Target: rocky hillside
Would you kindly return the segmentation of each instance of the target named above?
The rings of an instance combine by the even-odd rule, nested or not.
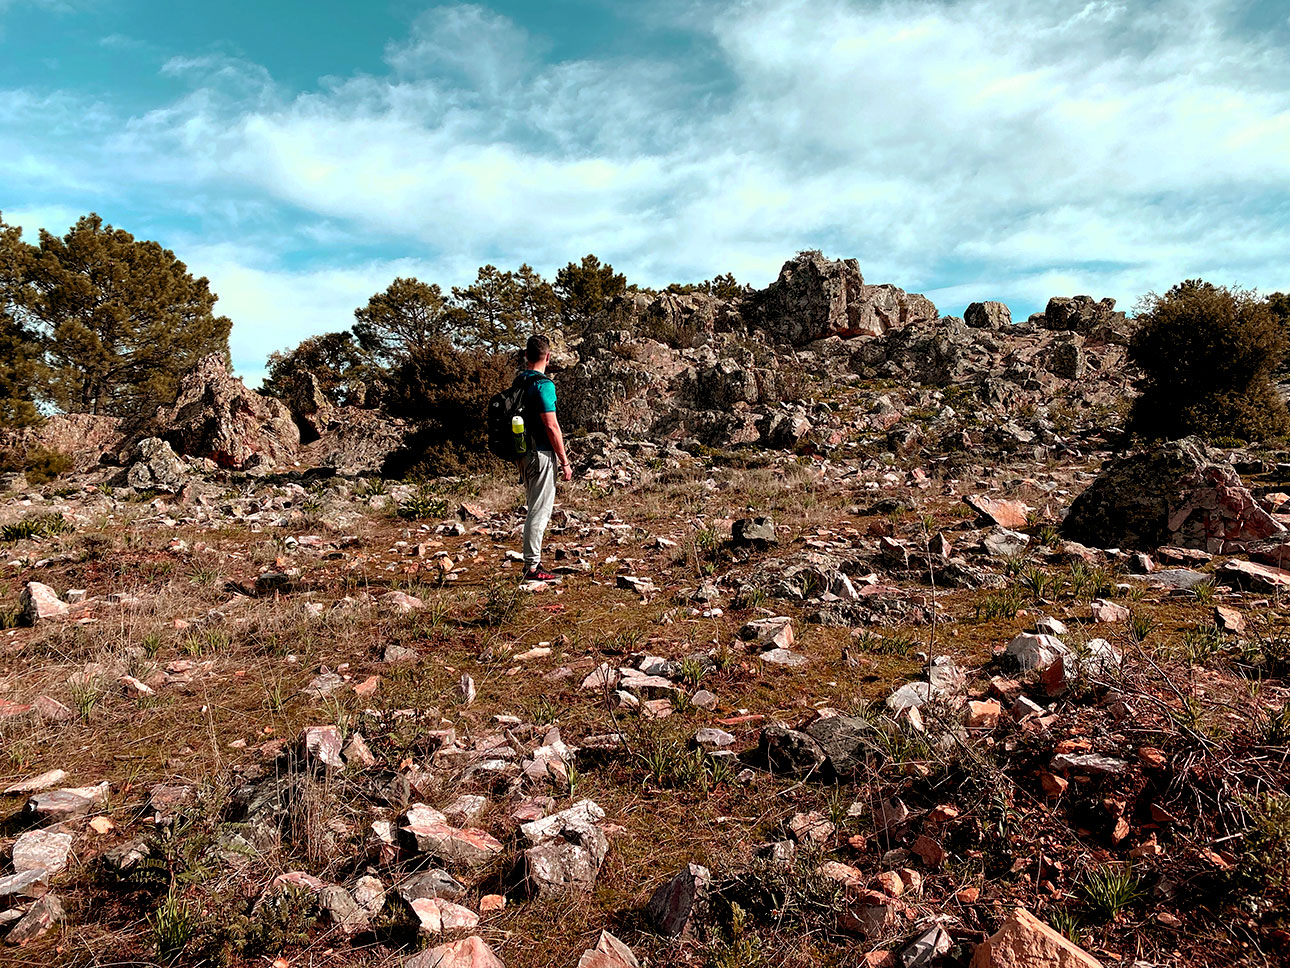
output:
[[[521,491],[507,474],[398,483],[376,473],[409,430],[368,409],[331,407],[306,380],[286,404],[252,393],[209,358],[185,378],[177,402],[133,424],[60,417],[15,443],[77,453],[73,471],[40,488],[15,475],[0,481],[0,749],[0,932],[14,964],[529,966],[1030,966],[1279,964],[1286,958],[1290,815],[1285,744],[1290,735],[1287,453],[1210,450],[1192,439],[1133,454],[1120,451],[1128,321],[1105,300],[1054,298],[1043,314],[1015,324],[999,302],[942,317],[926,298],[864,281],[855,263],[801,255],[764,291],[732,304],[700,294],[625,295],[595,337],[560,349],[556,377],[577,474],[561,491],[547,551],[558,585],[520,584]]]

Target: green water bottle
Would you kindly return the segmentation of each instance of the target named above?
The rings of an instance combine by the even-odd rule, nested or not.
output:
[[[526,438],[524,420],[522,416],[517,415],[512,418],[512,429],[514,437],[514,447],[516,455],[523,455],[526,451]]]

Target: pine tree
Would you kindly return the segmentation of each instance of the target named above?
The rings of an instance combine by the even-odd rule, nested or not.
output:
[[[40,416],[35,403],[35,390],[39,374],[40,348],[36,335],[20,321],[18,299],[26,273],[27,252],[18,227],[6,225],[0,217],[0,428],[28,426],[39,422]]]
[[[171,251],[152,241],[138,241],[128,232],[105,225],[98,215],[83,216],[62,239],[42,229],[38,246],[27,246],[25,277],[15,300],[17,315],[43,338],[46,376],[41,394],[57,407],[69,411],[123,415],[142,413],[175,398],[180,376],[201,358],[212,353],[228,353],[229,318],[213,314],[216,297],[205,278],[194,278]]]
[[[579,333],[585,333],[593,321],[604,309],[609,300],[627,290],[625,275],[615,273],[611,264],[601,262],[595,254],[587,254],[578,265],[572,262],[557,272],[554,290],[560,299],[562,315],[567,325]]]
[[[475,282],[469,287],[453,287],[452,295],[462,314],[462,337],[465,345],[478,347],[494,354],[519,348],[525,342],[521,332],[521,294],[514,272],[504,272],[490,264],[479,268]]]
[[[361,347],[373,356],[378,364],[388,369],[397,366],[415,352],[423,352],[437,340],[459,338],[461,313],[444,294],[438,284],[427,284],[416,278],[395,278],[387,289],[372,296],[366,306],[355,310],[356,323],[353,332]]]
[[[519,312],[524,336],[546,334],[558,324],[560,316],[560,301],[551,284],[525,262],[514,274],[519,296]]]
[[[352,331],[324,333],[307,338],[292,350],[275,352],[266,361],[267,374],[262,386],[262,392],[270,396],[290,398],[296,375],[307,372],[314,375],[324,396],[333,404],[352,404],[366,401],[365,386],[372,376],[369,357],[357,344]]]

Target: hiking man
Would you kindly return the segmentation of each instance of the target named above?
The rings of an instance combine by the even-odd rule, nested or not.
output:
[[[546,372],[550,359],[550,342],[545,336],[533,335],[528,340],[525,353],[527,366],[517,377],[517,381],[525,381],[524,422],[530,445],[520,461],[520,471],[526,490],[528,511],[523,533],[524,549],[524,580],[550,582],[557,578],[541,568],[542,542],[554,507],[557,463],[563,480],[571,481],[572,474],[556,412],[556,389]]]

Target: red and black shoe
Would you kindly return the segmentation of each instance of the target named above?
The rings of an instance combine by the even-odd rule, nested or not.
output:
[[[539,566],[531,569],[525,569],[522,576],[524,581],[554,582],[559,580],[558,576],[545,571]]]

